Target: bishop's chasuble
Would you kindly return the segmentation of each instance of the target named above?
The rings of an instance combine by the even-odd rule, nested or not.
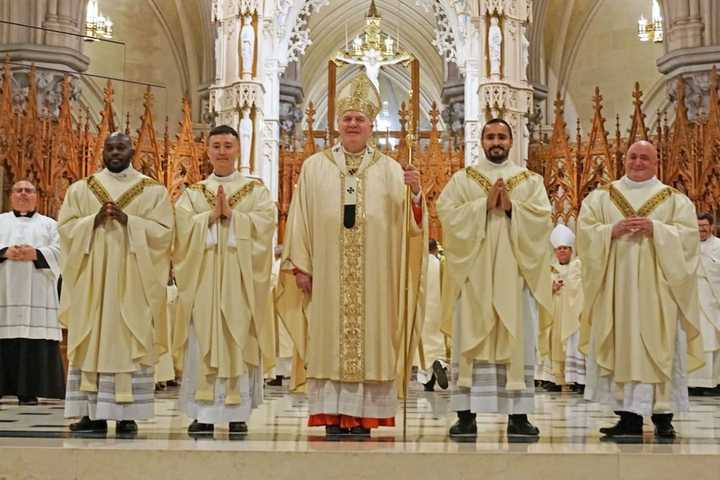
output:
[[[694,206],[686,196],[654,178],[643,182],[636,182],[624,177],[605,188],[593,191],[583,202],[578,221],[578,253],[582,261],[582,275],[585,294],[585,305],[581,323],[581,350],[588,355],[588,372],[586,396],[609,404],[612,408],[644,415],[684,409],[687,404],[686,372],[700,367],[703,362],[701,339],[699,333],[697,275],[699,244],[697,223]],[[629,235],[611,239],[612,228],[619,221],[632,216],[647,217],[653,221],[653,237]]]
[[[388,420],[380,425],[391,425],[396,411],[396,395],[404,393],[403,374],[413,360],[412,353],[421,331],[424,305],[424,274],[427,256],[427,215],[413,216],[400,164],[369,146],[362,155],[347,154],[340,145],[309,157],[304,163],[293,197],[287,224],[280,289],[276,303],[278,311],[292,338],[298,355],[294,366],[293,383],[296,387],[304,384],[306,379],[312,426],[314,415],[325,415]],[[312,298],[303,297],[288,266],[312,275]],[[377,426],[376,421],[362,424],[367,427]],[[406,364],[406,343],[410,346]],[[406,325],[411,335],[404,335]],[[410,278],[406,290],[405,278]]]
[[[168,278],[173,227],[173,212],[166,189],[156,181],[129,167],[121,173],[114,173],[105,169],[70,186],[59,214],[59,232],[63,257],[63,286],[59,316],[60,323],[68,329],[68,352],[69,368],[66,408],[66,416],[89,416],[93,419],[129,420],[153,416],[153,367],[159,354],[166,350],[166,286]],[[95,217],[103,204],[110,201],[116,203],[129,218],[126,227],[112,219],[93,229]]]
[[[271,293],[272,239],[275,228],[276,211],[270,193],[262,183],[235,172],[223,178],[213,174],[205,180],[186,189],[176,204],[176,232],[174,253],[176,281],[179,289],[179,310],[173,344],[176,363],[184,369],[182,398],[188,393],[192,412],[185,412],[202,423],[214,423],[222,421],[245,421],[250,411],[244,404],[250,395],[254,407],[262,398],[262,386],[256,383],[262,380],[262,368],[272,368],[274,363],[274,324]],[[217,190],[222,185],[232,213],[230,221],[218,221],[209,226],[209,219],[216,202]],[[234,414],[230,413],[235,406],[240,409]],[[204,412],[203,403],[210,409]]]
[[[453,337],[453,363],[458,373],[454,396],[472,395],[482,379],[493,377],[485,387],[495,392],[496,402],[472,407],[464,400],[454,403],[453,409],[513,413],[528,413],[532,409],[534,356],[536,340],[535,314],[538,303],[548,309],[551,304],[550,251],[548,240],[552,229],[550,205],[542,177],[509,161],[497,165],[483,158],[476,164],[455,173],[438,199],[437,208],[443,227],[443,238],[450,286],[442,301],[455,303],[454,316],[445,316],[443,330]],[[487,210],[488,193],[498,178],[503,178],[512,204],[511,215],[499,209]],[[523,406],[507,403],[507,399],[523,402]],[[446,321],[453,318],[453,326]],[[518,401],[511,399],[517,393]]]

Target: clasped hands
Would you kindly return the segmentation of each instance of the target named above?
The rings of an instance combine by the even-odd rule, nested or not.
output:
[[[555,294],[561,289],[564,287],[564,280],[560,279],[561,280],[553,280],[552,289],[552,293]]]
[[[628,235],[635,235],[644,236],[650,238],[653,236],[653,221],[644,217],[631,217],[620,221],[615,224],[612,229],[611,238],[616,239]]]
[[[502,210],[507,213],[511,212],[512,208],[512,204],[510,200],[509,195],[504,182],[503,178],[498,178],[491,188],[488,194],[487,205],[487,211],[498,209]]]
[[[5,251],[4,255],[8,260],[19,261],[33,261],[37,260],[37,253],[35,248],[29,245],[22,244],[24,245],[15,245],[11,246]]]
[[[96,214],[93,227],[95,228],[111,220],[117,220],[121,225],[126,226],[128,221],[128,216],[122,211],[118,205],[113,202],[106,202],[101,208],[97,214]]]
[[[210,215],[209,223],[212,225],[219,220],[224,222],[229,221],[232,217],[232,210],[230,207],[222,185],[218,187],[216,196],[215,205]]]

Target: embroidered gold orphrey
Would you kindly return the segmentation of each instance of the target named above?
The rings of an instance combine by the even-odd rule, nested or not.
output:
[[[649,199],[636,211],[625,197],[614,185],[610,184],[608,190],[610,198],[613,203],[623,215],[625,217],[646,217],[652,213],[656,207],[657,207],[672,195],[674,189],[670,187],[666,187],[655,194]]]
[[[242,187],[228,199],[228,206],[232,209],[248,195],[250,194],[255,187],[260,185],[260,182],[252,181]],[[191,190],[201,192],[204,196],[208,204],[212,208],[214,208],[216,203],[216,195],[209,190],[205,184],[201,183],[197,183],[187,187]]]
[[[350,229],[342,227],[340,251],[340,338],[339,350],[340,356],[340,377],[343,382],[360,382],[364,381],[365,361],[364,348],[365,326],[365,256],[366,234],[365,199],[365,172],[381,158],[379,152],[375,151],[371,160],[356,173],[357,181],[357,190],[356,217],[354,226]],[[341,186],[340,191],[340,219],[344,214],[345,173],[340,171]]]
[[[91,174],[86,181],[88,186],[95,196],[98,201],[103,204],[110,202],[114,202],[121,210],[128,206],[131,202],[141,194],[146,186],[159,185],[158,181],[148,178],[144,178],[137,182],[119,197],[117,201],[114,201],[103,185]]]
[[[492,184],[486,176],[471,166],[465,167],[465,170],[467,175],[484,189],[486,193],[490,191]],[[509,192],[513,190],[525,180],[533,175],[528,171],[523,171],[509,178],[505,183],[507,192]]]

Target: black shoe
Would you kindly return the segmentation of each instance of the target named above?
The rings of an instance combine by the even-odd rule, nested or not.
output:
[[[642,437],[642,432],[643,420],[642,416],[629,412],[620,411],[616,413],[620,416],[620,420],[612,427],[604,427],[599,429],[600,433],[608,437]]]
[[[530,423],[526,414],[514,414],[508,416],[507,434],[513,436],[528,436],[535,437],[539,436],[539,429]]]
[[[178,382],[174,380],[170,380],[166,382],[166,387],[170,388],[174,388],[179,386]]]
[[[327,436],[348,435],[350,431],[348,428],[342,428],[338,425],[326,425],[325,428],[326,434]]]
[[[135,421],[131,420],[122,420],[116,422],[116,434],[132,434],[137,433],[138,427]]]
[[[436,382],[436,378],[434,374],[429,381],[427,383],[423,384],[424,390],[424,391],[429,392],[433,392],[434,390],[434,386]]]
[[[214,431],[214,424],[201,423],[195,420],[188,426],[188,434],[193,435],[212,435]]]
[[[248,433],[248,428],[246,422],[239,421],[241,422],[229,422],[229,433],[232,434],[244,434]]]
[[[107,424],[106,420],[92,420],[87,416],[83,416],[80,421],[70,424],[69,428],[71,432],[80,433],[107,433]]]
[[[451,437],[456,436],[476,436],[477,432],[476,415],[468,410],[457,412],[458,418],[457,422],[449,428],[449,434]]]
[[[39,402],[37,397],[31,397],[19,396],[18,399],[18,405],[23,406],[34,406],[38,405]]]
[[[575,386],[575,392],[581,395],[584,395],[585,387],[585,385],[576,383]]]
[[[448,388],[449,382],[448,384],[447,369],[441,365],[443,364],[439,360],[435,360],[432,365],[432,369],[438,385],[440,388],[444,390]]]
[[[671,422],[674,414],[654,414],[651,418],[653,423],[655,427],[655,436],[661,438],[668,439],[672,439],[676,437],[676,433],[673,426]]]
[[[703,396],[704,394],[704,388],[700,387],[689,387],[688,390],[688,395],[691,396]]]
[[[561,385],[556,384],[552,382],[547,382],[544,387],[545,390],[549,392],[560,392],[563,390],[562,389]]]
[[[350,429],[349,434],[355,436],[365,436],[369,437],[370,435],[370,429],[359,426],[355,426]]]
[[[282,386],[283,378],[282,376],[278,375],[273,379],[266,382],[266,385],[271,386]]]

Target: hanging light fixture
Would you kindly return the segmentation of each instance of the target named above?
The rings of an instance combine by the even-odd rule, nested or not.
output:
[[[87,6],[86,21],[86,35],[89,41],[112,38],[112,33],[113,23],[106,17],[101,14],[98,5],[97,0],[90,0]]]
[[[659,4],[657,0],[652,0],[651,7],[651,19],[649,20],[642,15],[638,21],[638,37],[643,43],[651,40],[655,43],[659,43],[663,42],[663,21]]]

